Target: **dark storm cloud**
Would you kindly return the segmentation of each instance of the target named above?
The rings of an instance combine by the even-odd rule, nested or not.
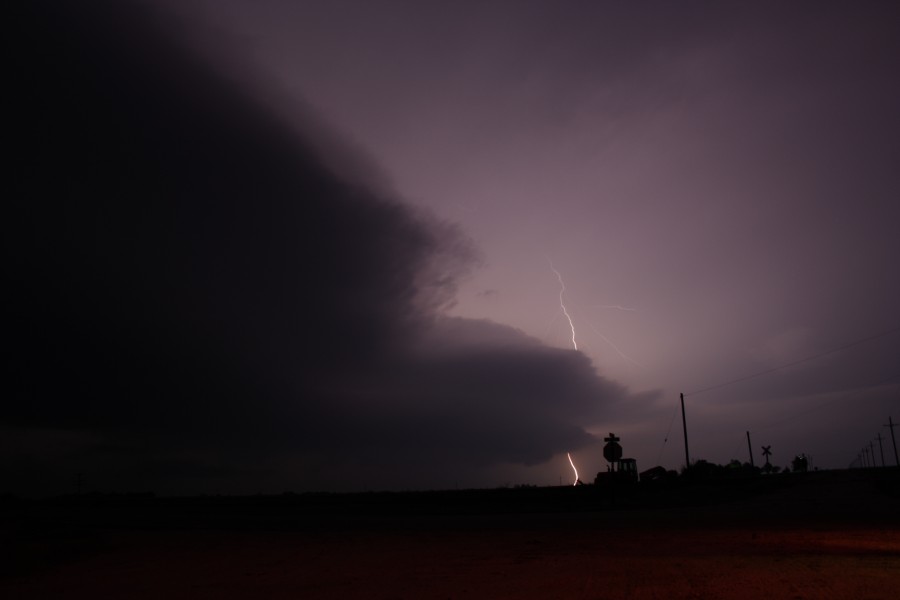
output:
[[[602,424],[621,434],[640,465],[679,466],[678,452],[660,452],[684,391],[697,455],[727,463],[743,445],[744,431],[768,426],[770,419],[810,412],[782,427],[774,447],[815,454],[823,467],[845,466],[858,449],[845,427],[877,428],[898,406],[877,384],[896,374],[897,337],[886,337],[836,355],[693,397],[690,392],[821,353],[896,325],[900,278],[895,277],[898,236],[900,62],[898,4],[882,2],[615,2],[530,0],[467,2],[328,0],[156,0],[193,21],[221,27],[240,39],[239,47],[191,37],[227,73],[238,64],[276,79],[289,97],[303,98],[375,155],[404,197],[459,220],[484,253],[486,265],[462,283],[453,315],[491,318],[561,347],[571,347],[568,326],[558,315],[557,281],[544,262],[547,253],[565,277],[570,312],[578,329],[578,347],[606,372],[638,389],[664,389],[661,406],[630,399],[609,412]],[[807,433],[827,421],[830,433]],[[636,307],[628,313],[594,305]],[[292,104],[275,102],[289,118]],[[576,459],[600,455],[585,448]],[[470,339],[488,335],[480,325]],[[831,403],[829,394],[852,398]],[[479,292],[497,290],[488,300]]]
[[[583,354],[546,348],[508,326],[439,316],[476,254],[458,230],[360,185],[354,173],[337,174],[334,160],[323,159],[318,147],[257,106],[245,89],[216,75],[164,34],[168,24],[129,3],[53,4],[34,2],[18,6],[12,46],[16,60],[7,81],[14,93],[10,111],[13,188],[6,211],[4,238],[8,293],[6,349],[11,373],[5,382],[3,461],[21,484],[52,491],[77,469],[97,473],[97,485],[159,486],[198,491],[207,480],[234,490],[263,480],[270,485],[316,486],[334,483],[319,471],[335,456],[348,474],[377,469],[410,487],[419,483],[402,477],[410,462],[441,464],[447,480],[465,478],[465,468],[503,462],[532,464],[591,441],[583,427],[596,420],[604,404],[627,396],[624,389],[599,377]]]

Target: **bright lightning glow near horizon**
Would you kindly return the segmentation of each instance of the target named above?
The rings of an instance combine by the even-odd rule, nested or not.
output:
[[[559,271],[557,271],[548,256],[548,260],[551,269],[556,275],[560,284],[559,298],[560,306],[569,323],[571,332],[571,339],[574,350],[579,350],[576,342],[574,324],[570,316],[564,303],[563,295],[566,290],[565,284]]]
[[[570,464],[574,472],[575,476],[575,480],[573,484],[573,486],[577,486],[579,479],[578,473],[570,454],[570,453],[567,452],[567,456]]]

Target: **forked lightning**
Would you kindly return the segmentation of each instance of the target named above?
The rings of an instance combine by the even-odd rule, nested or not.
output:
[[[564,302],[564,293],[566,290],[565,284],[559,271],[555,269],[551,259],[548,256],[548,261],[551,269],[556,275],[560,284],[559,299],[560,306],[570,326],[571,334],[571,339],[574,349],[578,351],[578,347],[576,341],[574,324],[571,317],[568,312]]]

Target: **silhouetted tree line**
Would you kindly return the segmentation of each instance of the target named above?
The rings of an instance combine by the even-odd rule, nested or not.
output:
[[[708,481],[745,478],[766,474],[791,473],[791,472],[800,473],[807,472],[809,464],[808,458],[804,455],[799,455],[793,459],[791,465],[783,468],[767,463],[763,467],[754,466],[747,462],[742,462],[735,459],[724,465],[715,464],[702,459],[695,462],[686,468],[682,468],[680,476],[687,480],[699,480]]]

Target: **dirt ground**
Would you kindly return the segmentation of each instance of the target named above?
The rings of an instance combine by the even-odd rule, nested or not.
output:
[[[14,555],[4,555],[8,566],[0,580],[0,597],[20,599],[68,598],[115,599],[271,598],[334,599],[502,599],[549,598],[598,599],[900,599],[900,530],[894,497],[867,496],[863,502],[827,489],[806,488],[790,492],[790,498],[770,495],[745,503],[640,511],[553,512],[540,514],[336,516],[283,528],[272,522],[245,527],[142,528],[94,526],[64,532],[57,526],[40,535],[14,536]],[[791,517],[789,499],[805,518]],[[766,510],[783,516],[769,518]]]
[[[107,533],[93,553],[64,560],[51,568],[8,579],[0,588],[6,598],[167,598],[319,598],[428,599],[485,598],[669,599],[692,598],[889,599],[900,595],[900,531],[883,529],[831,530],[765,530],[755,529],[636,531],[618,529],[610,530],[544,527],[515,529],[439,528],[400,531],[326,532],[157,532]]]

